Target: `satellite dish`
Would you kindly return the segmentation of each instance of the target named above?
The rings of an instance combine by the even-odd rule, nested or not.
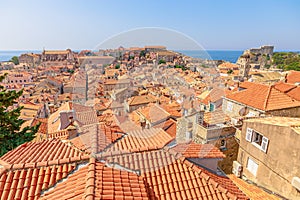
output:
[[[239,111],[239,115],[242,116],[244,116],[248,114],[249,113],[249,109],[246,107],[242,107]]]

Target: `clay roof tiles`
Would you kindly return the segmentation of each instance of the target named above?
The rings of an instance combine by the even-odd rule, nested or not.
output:
[[[192,142],[191,142],[187,144],[178,144],[172,148],[172,150],[183,155],[184,157],[189,158],[225,158],[225,156],[218,148],[211,144],[199,144]]]
[[[245,193],[248,197],[254,200],[277,200],[282,199],[268,193],[254,185],[252,185],[239,178],[238,178],[232,174],[227,176],[233,181],[235,185],[237,185],[239,189]]]
[[[299,83],[300,81],[300,72],[298,71],[297,71],[291,70],[293,71],[289,71],[289,73],[288,73],[286,78],[287,82],[287,83],[296,84],[294,83]]]
[[[54,185],[58,181],[66,177],[71,171],[75,169],[76,165],[74,164],[70,164],[54,165],[38,167],[33,163],[32,167],[27,167],[27,165],[14,166],[13,168],[5,170],[4,172],[0,173],[0,199],[6,200],[21,199],[36,199],[40,196],[40,192]]]
[[[51,190],[45,191],[41,199],[45,199],[49,200],[54,199],[111,199],[148,199],[148,192],[143,178],[134,173],[116,169],[105,166],[103,163],[98,162],[93,158],[91,158],[89,163],[81,168],[77,171],[69,176],[67,180],[63,182],[59,183]]]
[[[161,128],[171,136],[171,137],[176,138],[176,129],[177,129],[176,125],[177,125],[175,120],[174,120],[171,118],[161,123],[154,126],[154,128]]]
[[[241,91],[234,92],[227,95],[226,98],[255,108],[260,110],[267,111],[283,109],[287,108],[298,107],[300,106],[300,102],[294,99],[288,95],[276,89],[274,85],[270,86],[256,83],[257,84],[252,83],[250,87]]]
[[[112,127],[107,126],[103,124],[92,124],[94,125],[90,125],[82,127],[82,132],[80,136],[73,139],[71,141],[76,147],[87,152],[98,153],[102,151],[107,147],[124,136],[123,135],[122,133],[118,132],[119,130]]]
[[[105,153],[96,155],[98,159],[103,160],[107,163],[113,166],[121,166],[129,170],[136,171],[140,171],[141,175],[149,185],[150,189],[149,190],[150,199],[198,199],[202,198],[215,199],[248,199],[233,183],[231,180],[225,177],[214,174],[196,165],[194,165],[186,159],[179,153],[172,149],[161,149],[159,150],[154,150],[141,152],[121,154],[113,154]]]
[[[26,143],[2,156],[0,160],[0,199],[10,200],[15,199],[38,199],[42,190],[45,190],[55,185],[58,181],[67,177],[69,173],[76,169],[77,165],[80,163],[88,160],[89,156],[81,153],[76,153],[68,146],[58,140],[51,140],[38,143],[30,142],[32,143]]]
[[[143,95],[141,96],[135,96],[130,99],[128,103],[131,106],[138,105],[147,104],[153,102],[157,101],[156,100],[152,95]]]
[[[152,149],[160,149],[173,140],[174,138],[170,136],[170,135],[160,128],[149,128],[151,129],[136,130],[129,132],[120,140],[115,143],[109,148],[106,150],[109,152],[119,151],[124,152],[135,152]]]
[[[47,140],[40,142],[28,142],[23,144],[19,146],[15,149],[11,151],[10,151],[1,157],[0,159],[10,164],[27,163],[31,163],[45,161],[61,159],[80,156],[86,155],[85,154],[73,147],[65,143],[58,139],[50,139],[52,140]]]

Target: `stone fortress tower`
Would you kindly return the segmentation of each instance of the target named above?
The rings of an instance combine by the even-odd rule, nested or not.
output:
[[[271,61],[272,55],[273,57],[274,46],[269,45],[265,45],[258,48],[251,48],[244,51],[243,53],[239,58],[236,63],[237,64],[241,66],[240,71],[240,76],[244,77],[248,77],[248,73],[251,67],[252,68],[258,69],[266,67],[270,67]]]

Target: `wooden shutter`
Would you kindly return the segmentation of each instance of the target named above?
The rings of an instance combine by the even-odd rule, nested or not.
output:
[[[262,139],[261,150],[265,152],[267,151],[268,145],[268,141],[269,143],[268,138],[264,137]]]
[[[252,142],[252,139],[253,129],[249,128],[247,128],[246,135],[246,141],[251,142]]]

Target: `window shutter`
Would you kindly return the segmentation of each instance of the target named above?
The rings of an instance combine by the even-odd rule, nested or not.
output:
[[[264,137],[262,139],[261,150],[265,152],[267,151],[268,143],[268,138]]]
[[[252,139],[253,129],[249,128],[247,128],[246,135],[246,141],[251,142],[252,142]]]

